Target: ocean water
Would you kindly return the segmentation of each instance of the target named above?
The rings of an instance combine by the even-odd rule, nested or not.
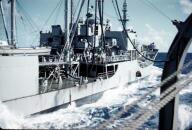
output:
[[[119,86],[118,88],[112,90],[106,91],[100,99],[96,103],[88,104],[78,107],[77,108],[75,103],[73,103],[66,108],[65,109],[61,109],[51,113],[32,116],[26,118],[16,113],[11,112],[4,104],[0,103],[0,128],[21,128],[30,129],[28,128],[35,129],[49,129],[58,128],[69,129],[100,128],[101,123],[109,121],[112,117],[117,117],[117,113],[123,110],[126,105],[130,104],[136,100],[142,95],[153,89],[156,85],[160,83],[161,76],[162,70],[162,66],[155,65],[159,67],[154,67],[150,75],[147,79],[134,83],[130,85]],[[180,130],[188,129],[192,128],[192,85],[190,85],[186,88],[179,94],[179,100],[180,100],[178,112],[178,125]],[[127,122],[131,122],[132,118],[143,108],[147,106],[150,102],[159,99],[159,91],[158,89],[145,99],[140,102],[127,111],[123,113],[116,119],[111,123],[104,126],[107,128],[119,129],[126,128]],[[139,129],[158,129],[158,113],[157,113],[149,119],[146,123],[142,125]]]
[[[166,60],[167,53],[159,53],[156,58],[158,60]],[[192,53],[188,53],[185,58],[185,60],[184,64],[189,63],[187,62],[191,61],[192,57]],[[191,72],[192,68],[192,65],[190,64],[187,68],[182,70],[182,73],[185,74],[189,73],[190,70]],[[162,62],[157,62],[159,63],[154,63],[154,65],[160,68],[163,68],[164,67],[164,63]]]

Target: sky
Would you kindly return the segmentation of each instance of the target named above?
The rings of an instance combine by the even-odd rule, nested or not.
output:
[[[147,44],[148,43],[155,42],[161,53],[162,52],[167,52],[177,32],[176,26],[172,25],[171,20],[177,20],[184,21],[189,15],[192,11],[192,0],[127,0],[128,4],[128,15],[130,20],[128,24],[128,27],[135,30],[137,33],[137,40],[141,43]],[[64,15],[63,3],[56,9],[52,16],[48,19],[49,16],[60,0],[18,0],[19,5],[17,7],[17,37],[18,37],[17,41],[19,46],[33,46],[39,42],[39,31],[41,30],[46,31],[50,30],[51,24],[60,24],[63,28],[64,22],[64,18],[63,13]],[[106,19],[110,19],[112,26],[112,30],[119,30],[121,27],[121,23],[117,20],[119,19],[114,10],[111,0],[105,0],[105,7],[104,12]],[[74,0],[76,4],[75,3],[75,8],[77,8],[79,4],[78,1],[80,0]],[[124,0],[118,0],[121,7]],[[94,0],[90,0],[93,5]],[[153,3],[153,7],[150,3]],[[81,15],[82,17],[86,15]]]

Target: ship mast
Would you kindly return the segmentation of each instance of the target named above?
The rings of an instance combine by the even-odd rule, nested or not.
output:
[[[15,0],[11,0],[11,41],[10,45],[14,47],[15,47]]]
[[[123,11],[122,9],[123,13],[123,17],[122,22],[124,27],[127,29],[127,23],[129,20],[127,17],[127,11],[128,13],[127,6],[128,8],[127,0],[125,0],[123,4]]]
[[[64,8],[64,15],[65,13],[64,20],[65,21],[64,24],[65,36],[66,44],[69,45],[69,19],[70,21],[69,14],[69,10],[70,4],[69,0],[65,0],[64,5],[65,3]]]
[[[71,4],[70,2],[71,6],[71,27],[73,23],[73,19],[74,15],[73,17],[74,13],[73,11],[74,9],[74,0],[71,0]]]

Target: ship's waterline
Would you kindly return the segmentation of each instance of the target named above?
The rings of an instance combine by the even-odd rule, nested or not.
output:
[[[144,93],[151,90],[154,87],[160,82],[160,78],[161,70],[152,68],[154,69],[150,76],[146,79],[130,85],[120,86],[117,88],[104,92],[103,96],[96,102],[91,104],[87,104],[77,108],[74,102],[65,109],[61,109],[51,113],[47,114],[36,115],[31,117],[25,118],[17,113],[15,114],[8,109],[8,107],[1,103],[0,106],[0,128],[28,128],[41,129],[39,128],[46,129],[56,128],[65,129],[71,129],[75,128],[80,129],[85,127],[88,128],[93,128],[91,127],[97,128],[102,121],[106,120],[110,117],[115,115],[120,110],[122,106],[129,104],[136,100]],[[179,118],[180,128],[178,129],[183,129],[188,128],[192,120],[190,120],[191,110],[192,108],[186,104],[187,100],[182,99],[179,108]],[[158,114],[141,128],[152,128],[156,129],[158,126]],[[122,125],[120,124],[128,120],[125,118],[120,118],[114,122],[113,128],[115,128],[116,124]],[[191,87],[184,89],[179,95],[186,97],[185,94],[189,95],[189,92],[191,92]],[[147,105],[147,104],[150,99],[149,97],[148,99],[140,103],[144,105],[143,106]],[[159,90],[154,93],[158,98],[159,94]],[[130,115],[134,115],[134,111],[131,111]],[[108,128],[111,128],[112,126],[108,125]]]
[[[134,61],[121,62],[119,63],[114,63],[114,66],[118,64],[118,68],[115,74],[111,77],[107,79],[99,79],[95,82],[86,84],[81,86],[76,86],[69,88],[63,89],[56,91],[48,92],[43,94],[39,94],[38,90],[40,86],[31,87],[32,84],[23,80],[16,80],[17,79],[17,75],[14,77],[9,78],[9,82],[13,83],[18,84],[17,82],[22,81],[20,82],[25,82],[25,84],[26,88],[25,88],[18,86],[17,92],[26,92],[23,90],[27,89],[27,91],[34,92],[29,90],[32,88],[36,88],[36,90],[33,94],[19,97],[20,98],[5,100],[1,100],[13,111],[18,112],[23,114],[28,115],[36,113],[62,105],[74,101],[105,91],[125,84],[137,80],[136,73],[137,71],[141,71],[142,77],[145,77],[149,75],[148,73],[151,69],[153,65],[146,67],[148,68],[142,69],[140,68],[136,60]],[[22,79],[28,78],[25,76],[27,75],[22,75],[18,77]],[[9,90],[13,87],[10,84],[10,88],[6,88]],[[33,81],[30,77],[28,80]],[[28,71],[26,71],[26,73],[31,73]],[[20,71],[17,68],[18,72]],[[22,69],[26,69],[24,68],[22,67]],[[34,81],[35,83],[35,78]],[[19,96],[21,95],[20,93]],[[37,106],[35,107],[32,106]]]
[[[0,119],[0,126],[3,128],[57,128],[81,128],[86,127],[88,126],[93,127],[106,118],[105,111],[106,110],[102,108],[107,108],[111,109],[110,115],[118,111],[118,105],[120,108],[121,104],[128,104],[132,102],[138,98],[136,95],[134,98],[134,94],[138,95],[139,89],[151,87],[159,82],[157,79],[156,75],[158,71],[153,71],[153,73],[151,73],[151,76],[144,80],[141,80],[135,83],[134,83],[127,85],[118,85],[118,87],[110,90],[105,91],[103,95],[97,102],[89,104],[84,104],[84,105],[80,107],[76,107],[76,105],[74,102],[66,108],[65,109],[61,109],[51,113],[47,114],[35,115],[31,117],[24,117],[24,115],[19,115],[19,113],[13,114],[15,112],[9,112],[11,111],[10,107],[6,106],[6,108],[4,103],[0,105],[1,109],[1,117],[7,116],[7,118],[4,118]],[[27,106],[23,107],[27,109]],[[89,98],[93,98],[95,97],[91,97]]]

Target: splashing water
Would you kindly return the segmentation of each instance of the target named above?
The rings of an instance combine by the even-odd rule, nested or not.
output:
[[[93,128],[97,127],[104,121],[106,121],[112,117],[116,116],[117,113],[123,109],[125,105],[129,104],[136,100],[141,96],[153,88],[159,83],[160,83],[161,69],[155,67],[153,73],[147,79],[134,83],[130,85],[120,86],[118,88],[106,91],[100,99],[96,102],[91,104],[87,104],[77,108],[75,103],[73,103],[66,108],[65,109],[61,109],[51,113],[32,116],[32,117],[25,118],[21,115],[17,115],[9,111],[7,107],[0,102],[0,128],[14,128],[46,129],[61,128],[66,129],[79,128],[77,129],[86,128]],[[192,121],[190,118],[192,115],[192,101],[189,101],[188,98],[192,97],[192,92],[188,87],[180,93],[180,98],[181,102],[179,108],[179,117],[180,129],[190,128]],[[155,100],[159,95],[159,89],[142,101],[136,106],[130,109],[128,112],[123,114],[119,119],[114,121],[113,125],[107,127],[109,128],[114,128],[119,125],[121,125],[137,112],[141,107],[145,107],[151,101]],[[141,127],[156,129],[158,128],[158,114],[156,114],[146,123]]]
[[[0,128],[4,128],[9,129],[14,128],[18,129],[22,128],[22,122],[24,121],[24,117],[23,119],[22,116],[17,115],[9,111],[9,110],[5,105],[0,102]]]

